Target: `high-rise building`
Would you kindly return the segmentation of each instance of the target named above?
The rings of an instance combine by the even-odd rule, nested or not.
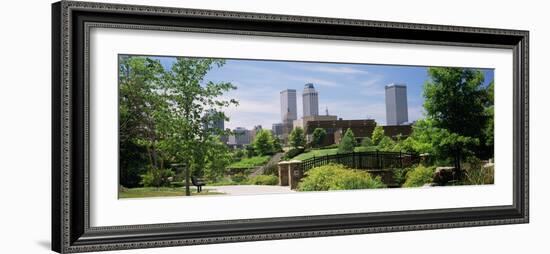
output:
[[[275,123],[273,124],[272,125],[272,132],[274,136],[278,138],[282,138],[283,132],[283,124],[281,123]]]
[[[250,144],[252,139],[251,138],[251,131],[246,129],[242,127],[238,127],[233,130],[233,135],[229,136],[227,144],[231,146],[238,147],[242,147],[242,146]]]
[[[315,89],[313,84],[312,83],[308,83],[304,85],[303,96],[303,101],[302,99],[303,105],[303,115],[304,117],[309,116],[315,116],[319,115],[318,106],[319,108],[318,99],[318,93]]]
[[[283,132],[282,136],[283,142],[287,142],[288,135],[289,135],[293,128],[293,121],[297,119],[297,108],[296,89],[287,89],[280,92],[281,104],[281,116],[283,128]]]
[[[404,124],[408,122],[408,115],[407,92],[407,88],[405,84],[390,84],[385,86],[385,93],[386,115],[386,125],[400,125]]]
[[[205,117],[209,117],[212,118],[211,120],[206,123],[205,123],[204,127],[208,129],[212,129],[214,132],[223,131],[224,129],[224,120],[219,112],[213,109],[209,110],[205,113]]]
[[[283,123],[288,121],[292,122],[292,121],[297,119],[297,107],[296,90],[294,89],[287,89],[280,92],[281,114],[281,118]]]

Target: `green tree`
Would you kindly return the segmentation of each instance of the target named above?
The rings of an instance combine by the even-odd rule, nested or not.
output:
[[[374,145],[378,145],[383,138],[384,136],[384,130],[382,126],[378,125],[374,128],[371,138],[372,142]]]
[[[321,128],[315,128],[312,135],[312,143],[314,147],[318,147],[322,146],[323,142],[327,135],[327,133],[325,129]]]
[[[434,121],[429,119],[424,119],[416,122],[413,126],[413,131],[410,137],[409,137],[402,142],[401,147],[406,150],[424,154],[429,154],[439,161],[444,161],[450,158],[453,159],[454,167],[461,169],[460,161],[473,153],[475,146],[479,144],[479,140],[475,138],[463,136],[456,133],[453,133],[446,129],[434,126]]]
[[[371,138],[367,137],[365,137],[361,142],[361,146],[366,147],[370,147],[374,145]]]
[[[155,113],[158,117],[156,129],[164,134],[160,146],[163,151],[170,154],[173,161],[184,164],[186,168],[186,194],[190,196],[189,181],[191,172],[200,173],[205,167],[208,149],[211,144],[212,129],[205,127],[214,121],[223,120],[228,120],[222,110],[232,105],[239,105],[235,99],[223,99],[222,94],[237,88],[228,82],[220,82],[204,81],[204,77],[214,66],[220,67],[224,64],[223,60],[204,58],[187,58],[177,57],[170,72],[166,72],[162,80],[160,88],[153,91],[164,98],[164,103],[155,108]],[[215,114],[208,114],[213,111],[219,112]]]
[[[348,128],[345,133],[338,147],[338,152],[342,153],[346,153],[353,152],[355,147],[357,144],[357,142],[353,133],[352,130]]]
[[[484,139],[485,145],[489,148],[489,152],[491,155],[494,154],[494,147],[493,149],[494,143],[494,82],[491,82],[488,87],[487,89],[488,95],[488,101],[485,109],[485,113],[488,119],[484,130]]]
[[[223,177],[224,176],[226,167],[232,163],[233,159],[232,154],[226,144],[222,143],[217,136],[211,136],[209,142],[208,148],[206,154],[206,162],[204,175],[209,179],[215,181]]]
[[[492,117],[487,114],[486,108],[492,104],[492,100],[489,95],[488,87],[483,86],[484,76],[481,71],[467,68],[439,67],[429,67],[428,72],[430,79],[424,86],[423,96],[425,97],[424,106],[427,116],[434,120],[434,126],[449,130],[450,133],[455,133],[460,136],[469,137],[481,140],[485,140],[485,135],[484,130],[486,130],[488,122]],[[477,150],[485,150],[482,152],[487,152],[487,147],[481,147]],[[485,146],[485,142],[481,145]]]
[[[304,131],[301,127],[297,127],[292,130],[289,136],[289,141],[291,146],[296,149],[300,148],[305,146],[306,140]]]
[[[280,139],[277,137],[273,137],[272,142],[273,152],[275,152],[275,153],[283,151],[283,150]]]
[[[120,168],[120,184],[127,187],[135,187],[143,185],[142,177],[147,171],[149,176],[160,175],[156,170],[162,170],[164,167],[165,156],[163,156],[159,148],[159,140],[163,135],[156,130],[156,118],[155,109],[162,101],[160,94],[153,92],[161,87],[161,81],[165,71],[159,61],[143,57],[133,57],[121,56],[119,67],[119,134]]]
[[[253,144],[255,151],[258,155],[267,155],[272,154],[274,150],[273,145],[273,137],[271,131],[265,130],[261,129],[263,130],[259,130],[254,139]]]

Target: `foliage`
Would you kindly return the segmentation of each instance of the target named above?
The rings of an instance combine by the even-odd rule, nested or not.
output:
[[[374,128],[371,138],[372,142],[374,145],[378,145],[382,139],[384,136],[385,138],[384,131],[384,130],[382,126],[378,125]]]
[[[280,139],[277,137],[273,137],[272,142],[272,144],[273,152],[276,153],[283,151],[283,150]]]
[[[467,164],[464,168],[465,172],[465,176],[464,183],[468,185],[473,185],[494,184],[494,165],[484,166],[481,160],[477,158],[472,156],[467,159]]]
[[[298,190],[303,191],[317,191],[340,190],[362,189],[381,188],[386,187],[379,177],[374,178],[368,173],[364,171],[349,169],[342,165],[338,164],[329,164],[319,167],[313,168],[307,171],[305,176],[298,185]]]
[[[292,148],[286,152],[283,157],[283,160],[296,159],[295,157],[298,156],[304,152],[304,149],[302,148]]]
[[[305,146],[306,142],[305,134],[303,128],[299,127],[295,128],[294,128],[289,135],[289,141],[292,148],[302,148]]]
[[[327,134],[326,130],[322,128],[315,128],[312,134],[312,143],[313,147],[321,147],[325,138],[326,138]]]
[[[270,158],[269,154],[264,156],[256,156],[248,158],[245,158],[240,161],[231,164],[226,168],[241,169],[247,169],[252,168],[266,164],[270,159]]]
[[[236,173],[238,174],[231,175],[231,181],[235,183],[236,184],[241,184],[246,183],[247,179],[247,176],[245,174],[241,173]]]
[[[484,140],[485,146],[487,146],[489,150],[489,154],[492,155],[494,154],[494,82],[491,82],[488,87],[487,90],[488,94],[489,102],[485,109],[485,113],[488,118],[486,125],[483,132],[484,136]]]
[[[366,147],[370,147],[374,145],[374,144],[371,138],[367,137],[365,137],[361,142],[361,146]]]
[[[349,153],[354,151],[355,146],[357,146],[357,142],[354,135],[352,130],[349,128],[348,128],[345,133],[340,143],[338,148],[338,152],[343,153]]]
[[[385,151],[394,151],[395,145],[396,147],[396,142],[391,139],[390,137],[384,136],[380,139],[380,140],[377,146],[378,150]]]
[[[221,60],[204,58],[189,58],[177,57],[170,70],[165,70],[158,60],[145,57],[126,56],[121,58],[119,69],[120,99],[119,107],[120,115],[121,151],[127,151],[126,146],[130,143],[143,148],[142,156],[121,152],[121,159],[122,171],[132,161],[146,158],[146,163],[149,171],[146,175],[154,176],[162,173],[166,166],[174,162],[183,164],[196,175],[202,175],[207,165],[208,152],[211,145],[218,146],[212,140],[212,136],[230,134],[226,131],[210,127],[212,122],[222,120],[229,120],[223,112],[224,108],[238,104],[236,100],[223,98],[224,93],[237,88],[230,83],[226,82],[205,82],[204,77],[214,67],[220,67],[225,63]]]
[[[471,155],[475,146],[479,143],[478,139],[462,136],[445,129],[434,126],[434,121],[430,119],[425,119],[419,120],[413,125],[413,131],[410,137],[403,141],[402,146],[405,150],[422,154],[430,154],[440,161],[444,161],[450,158],[454,159],[456,168],[460,168],[460,159]]]
[[[253,146],[251,145],[247,145],[246,147],[245,145],[246,156],[249,158],[253,157],[257,155],[255,150]]]
[[[231,163],[233,160],[232,154],[229,149],[225,144],[221,142],[219,138],[214,136],[210,138],[210,144],[208,144],[206,152],[205,161],[206,161],[203,174],[207,179],[213,180],[218,179],[224,176],[225,170]]]
[[[420,165],[409,171],[406,175],[406,179],[403,185],[403,187],[419,187],[432,182],[435,171],[435,167],[427,167]]]
[[[273,175],[255,175],[257,176],[250,177],[248,180],[248,184],[257,185],[277,185],[278,183],[278,177]]]
[[[435,126],[446,130],[459,136],[482,140],[481,147],[477,147],[476,150],[483,150],[484,153],[492,153],[492,148],[486,147],[485,136],[487,127],[492,116],[487,108],[491,108],[493,104],[492,91],[492,85],[486,87],[483,85],[484,81],[484,76],[481,71],[467,68],[435,67],[429,67],[428,72],[430,77],[429,81],[425,83],[423,94],[425,98],[424,107],[428,118],[433,119]]]
[[[253,147],[255,151],[256,154],[261,155],[268,155],[273,154],[274,150],[273,143],[273,137],[271,131],[262,129],[257,132],[255,137],[253,141]]]
[[[413,169],[411,168],[394,168],[396,169],[392,169],[393,173],[393,180],[396,185],[401,186],[404,184],[407,178],[407,173]]]
[[[150,170],[145,174],[141,175],[142,180],[141,180],[140,184],[146,187],[158,187],[169,186],[170,182],[169,178],[174,176],[175,175],[173,171],[169,169],[165,169],[161,170],[158,169],[154,170]]]

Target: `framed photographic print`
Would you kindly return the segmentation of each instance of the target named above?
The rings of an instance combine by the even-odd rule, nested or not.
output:
[[[528,223],[528,70],[528,31],[218,11],[129,5],[63,1],[52,5],[52,116],[52,250],[63,253],[248,241],[522,223]]]

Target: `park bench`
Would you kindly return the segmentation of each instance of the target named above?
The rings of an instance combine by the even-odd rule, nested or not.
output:
[[[193,185],[197,187],[197,191],[199,194],[202,190],[202,186],[206,185],[206,184],[202,179],[194,177],[193,175],[191,178],[191,180]]]

